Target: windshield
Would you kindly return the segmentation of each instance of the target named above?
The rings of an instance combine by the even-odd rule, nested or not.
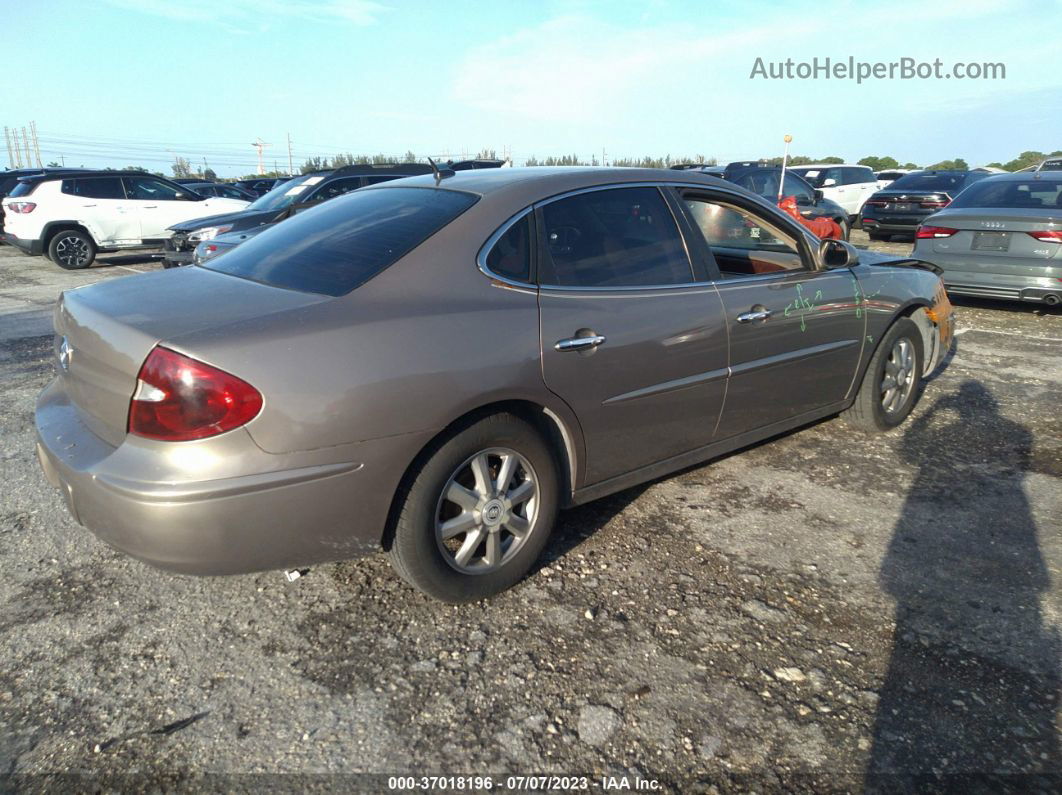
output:
[[[276,287],[337,296],[351,291],[408,253],[475,203],[478,197],[473,194],[443,189],[417,188],[376,188],[348,193],[275,225],[226,254],[203,263],[203,267]]]
[[[263,210],[282,209],[290,205],[309,192],[312,187],[322,181],[326,175],[307,175],[301,177],[297,177],[280,184],[251,203],[246,209],[250,211]]]
[[[822,168],[791,168],[790,171],[799,175],[809,182],[812,186],[817,188],[821,187],[825,177],[826,169]]]
[[[968,175],[964,173],[953,174],[939,173],[913,173],[902,176],[889,185],[889,190],[904,190],[914,192],[922,191],[933,192],[946,192],[954,195],[962,189]]]
[[[1062,208],[1062,179],[1042,180],[1031,179],[1018,181],[1012,180],[987,180],[978,182],[962,192],[951,204],[950,208],[1026,208],[1030,209],[1045,208],[1056,210]]]

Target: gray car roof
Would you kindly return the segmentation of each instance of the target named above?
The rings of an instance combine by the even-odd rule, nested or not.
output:
[[[724,184],[714,177],[695,171],[677,171],[669,169],[591,167],[536,167],[460,171],[443,179],[438,187],[477,193],[483,195],[525,187],[543,195],[616,182],[649,182],[698,183],[708,186]],[[422,175],[380,184],[370,189],[383,189],[406,186],[429,187],[435,184],[434,175]]]
[[[1024,171],[1010,173],[996,174],[982,180],[982,182],[1011,181],[1046,180],[1058,181],[1062,180],[1062,171],[1050,171],[1032,172]]]

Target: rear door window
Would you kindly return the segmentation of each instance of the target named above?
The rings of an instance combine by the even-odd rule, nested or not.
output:
[[[338,202],[325,203],[276,225],[220,257],[207,261],[202,267],[278,287],[335,296],[348,293],[401,258],[474,204],[478,197],[470,193],[434,188],[383,188],[358,193]]]
[[[587,287],[667,286],[694,282],[692,267],[673,216],[658,189],[653,186],[594,191],[555,201],[544,206],[541,211],[544,247],[540,261],[540,282],[545,285]]]
[[[362,177],[347,177],[329,181],[320,187],[307,198],[303,201],[322,201],[327,200],[362,187]]]
[[[93,177],[90,178],[66,179],[62,181],[61,192],[67,194],[85,198],[108,199],[126,199],[121,180],[117,177]]]

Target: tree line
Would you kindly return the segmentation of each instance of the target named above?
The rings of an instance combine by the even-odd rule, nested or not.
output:
[[[337,154],[333,157],[309,157],[300,167],[301,174],[353,165],[376,165],[396,162],[394,157],[384,154],[355,154],[349,152]],[[718,165],[717,159],[700,154],[685,157],[668,155],[661,157],[648,156],[611,158],[604,165],[621,167],[664,168],[682,164]],[[960,157],[923,166],[910,162],[901,163],[899,159],[889,156],[866,156],[856,162],[875,171],[894,169],[914,170],[919,168],[964,170],[969,168],[967,161]],[[1047,152],[1029,150],[1006,162],[993,162],[985,165],[1009,171],[1017,171],[1037,164],[1050,157],[1062,157],[1062,150]],[[533,155],[525,160],[525,166],[599,166],[603,163],[594,155],[587,159],[573,153],[564,155],[539,158]],[[217,180],[216,172],[205,164],[203,169],[195,168],[187,158],[177,157],[171,167],[173,177],[200,178],[207,180]],[[838,156],[812,157],[801,155],[793,155],[788,158],[788,165],[797,166],[814,163],[833,164],[845,163],[844,159]],[[257,177],[281,177],[290,175],[282,171],[270,171],[263,174],[250,173],[234,179],[253,179]],[[408,150],[397,162],[412,163],[427,160]],[[482,149],[474,156],[478,159],[499,159],[495,149]],[[772,166],[781,166],[782,156],[761,158],[756,161]],[[163,172],[155,171],[138,166],[124,166],[125,170],[139,170],[164,176]],[[60,167],[60,162],[48,162],[48,167]]]

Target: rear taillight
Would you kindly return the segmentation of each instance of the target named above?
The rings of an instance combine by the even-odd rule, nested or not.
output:
[[[933,200],[931,201],[924,201],[920,202],[920,207],[923,208],[929,209],[946,207],[950,202],[946,200]]]
[[[1027,234],[1040,241],[1049,242],[1062,243],[1062,230],[1044,230],[1028,232]]]
[[[958,230],[950,228],[933,226],[919,226],[915,235],[917,239],[931,239],[946,238],[956,234]]]
[[[14,213],[27,214],[33,211],[37,205],[33,202],[10,202],[7,206],[8,209]]]
[[[244,425],[258,415],[263,405],[262,395],[251,385],[233,375],[163,347],[155,347],[144,362],[138,375],[137,389],[130,403],[127,432],[142,437],[165,441],[188,441],[217,435]]]
[[[883,207],[887,206],[887,202],[885,200],[877,199],[870,199],[865,202],[866,205],[878,207]]]

